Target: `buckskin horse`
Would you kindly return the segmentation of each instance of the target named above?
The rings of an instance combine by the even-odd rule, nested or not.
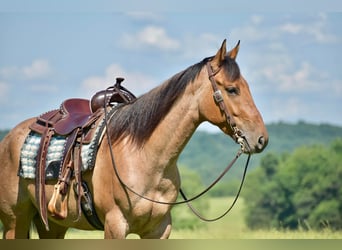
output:
[[[88,184],[98,218],[103,225],[105,238],[124,238],[131,233],[137,234],[142,238],[168,238],[171,232],[171,218],[170,211],[177,198],[180,188],[180,178],[176,163],[180,154],[198,126],[205,121],[215,125],[234,140],[242,145],[243,153],[250,154],[261,152],[266,146],[268,141],[268,134],[261,116],[253,101],[247,82],[241,74],[236,59],[239,48],[239,42],[231,51],[226,52],[226,41],[225,39],[215,56],[208,57],[173,76],[160,85],[133,101],[120,106],[110,118],[107,127],[110,133],[105,134],[98,148],[94,168],[82,173],[82,177]],[[30,127],[38,118],[32,118],[22,122],[10,131],[0,144],[0,218],[3,224],[3,238],[29,238],[31,223],[35,224],[40,238],[64,238],[68,228],[75,228],[83,230],[91,230],[95,229],[79,211],[77,196],[72,188],[68,189],[67,203],[68,215],[62,219],[49,213],[44,226],[38,208],[46,207],[48,199],[52,197],[56,181],[45,180],[44,192],[46,203],[39,206],[35,195],[36,183],[33,179],[19,177],[18,172],[20,164],[20,153],[26,137],[30,132]],[[71,185],[75,183],[75,178],[70,178]]]

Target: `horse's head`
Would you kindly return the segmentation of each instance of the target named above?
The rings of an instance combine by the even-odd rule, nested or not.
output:
[[[253,101],[247,82],[241,74],[238,66],[235,60],[237,56],[239,48],[239,43],[230,51],[226,53],[226,40],[224,40],[221,47],[218,51],[215,56],[208,60],[206,67],[207,73],[201,74],[208,84],[205,84],[204,100],[202,99],[200,106],[200,112],[202,120],[206,120],[218,126],[220,129],[242,145],[245,153],[257,153],[262,151],[266,146],[268,142],[268,134],[261,116]]]

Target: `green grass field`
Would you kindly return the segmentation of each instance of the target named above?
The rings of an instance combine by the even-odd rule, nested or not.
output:
[[[243,219],[243,209],[244,203],[241,197],[231,212],[225,217],[218,221],[209,223],[203,222],[205,225],[193,230],[188,229],[184,230],[173,230],[170,237],[172,239],[342,239],[342,231],[337,232],[327,229],[323,231],[307,231],[301,230],[293,231],[281,230],[283,231],[275,230],[263,230],[251,231],[246,226]],[[207,198],[210,203],[209,210],[202,213],[209,217],[214,217],[219,215],[225,210],[232,200],[231,198]],[[103,231],[85,231],[70,229],[65,238],[72,239],[99,239],[103,238]],[[139,236],[133,235],[129,235],[128,239],[135,239]],[[189,208],[185,205],[180,205],[182,210],[186,210]],[[36,232],[33,232],[31,236],[37,239],[38,237]],[[195,216],[191,214],[190,216]]]
[[[207,224],[206,226],[197,230],[173,230],[170,238],[177,239],[342,239],[342,231],[338,232],[334,232],[328,229],[319,232],[315,231],[306,231],[302,230],[294,231],[285,230],[281,231],[275,230],[260,230],[252,231],[247,228],[244,222],[243,211],[244,203],[242,198],[240,198],[230,213],[220,220],[215,222],[201,222]],[[215,217],[221,214],[232,202],[232,198],[210,198],[210,205],[208,213],[208,217],[210,216]],[[183,209],[188,209],[185,205]]]

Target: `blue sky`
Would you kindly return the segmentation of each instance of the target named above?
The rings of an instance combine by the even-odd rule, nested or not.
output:
[[[241,6],[232,8],[227,1],[219,1],[221,5],[204,5],[202,10],[198,5],[201,1],[188,1],[184,9],[170,8],[166,9],[150,8],[143,6],[132,8],[125,7],[115,8],[115,4],[103,5],[92,8],[83,1],[75,1],[68,5],[50,5],[40,1],[30,1],[30,5],[15,5],[16,1],[4,1],[0,5],[0,129],[11,128],[22,120],[58,107],[64,99],[74,97],[90,98],[92,94],[112,84],[116,76],[122,76],[126,79],[124,85],[138,95],[158,85],[171,76],[206,57],[214,54],[226,37],[230,49],[241,39],[241,46],[237,60],[242,73],[249,83],[254,99],[266,123],[281,121],[294,122],[301,120],[317,123],[321,122],[342,125],[341,105],[342,97],[342,27],[342,13],[316,7],[308,11],[288,9],[266,10],[259,8],[243,11]],[[190,9],[191,3],[197,3],[197,8]]]

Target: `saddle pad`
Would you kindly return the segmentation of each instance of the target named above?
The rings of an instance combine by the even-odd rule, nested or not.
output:
[[[20,161],[20,165],[18,175],[23,178],[34,179],[36,172],[36,159],[40,143],[41,138],[40,134],[33,131],[32,130],[26,138],[21,150]],[[58,178],[63,156],[64,147],[66,143],[66,136],[54,135],[51,139],[48,149],[46,160],[46,179],[56,179]],[[88,144],[83,144],[81,150],[82,167],[82,171],[90,170],[94,167],[97,150],[99,144],[103,136],[104,126],[105,128],[103,118],[96,130],[95,135],[91,142]]]

